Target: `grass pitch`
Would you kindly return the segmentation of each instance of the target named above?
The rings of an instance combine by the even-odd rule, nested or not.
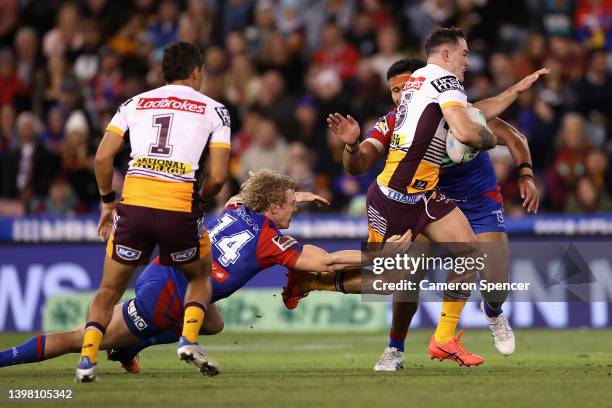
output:
[[[454,362],[431,361],[426,354],[430,330],[410,331],[406,344],[406,367],[398,373],[376,373],[371,370],[386,345],[386,333],[273,333],[226,333],[201,339],[212,355],[222,363],[222,374],[214,378],[204,377],[193,367],[177,360],[174,346],[159,346],[145,350],[141,355],[142,374],[126,375],[117,364],[102,360],[98,372],[100,382],[93,384],[74,384],[73,379],[77,355],[71,355],[37,364],[24,365],[0,369],[0,406],[46,406],[101,407],[215,407],[219,406],[282,407],[392,407],[401,404],[408,407],[574,407],[611,407],[610,393],[612,386],[612,330],[561,331],[541,330],[517,330],[517,352],[511,357],[500,356],[494,348],[488,331],[470,330],[464,336],[468,349],[486,357],[485,365],[478,367],[460,367]],[[15,389],[73,389],[73,402],[7,402],[7,391]],[[0,349],[27,340],[27,334],[0,334]]]

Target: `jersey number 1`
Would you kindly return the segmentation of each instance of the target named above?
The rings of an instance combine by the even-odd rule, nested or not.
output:
[[[153,117],[153,126],[157,128],[158,132],[156,144],[151,144],[150,146],[149,153],[152,155],[165,156],[169,156],[172,152],[172,145],[168,144],[169,135],[172,123],[173,115],[171,114],[169,115],[161,115]]]

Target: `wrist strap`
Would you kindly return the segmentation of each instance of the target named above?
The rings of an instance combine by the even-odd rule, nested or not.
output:
[[[519,171],[524,168],[527,168],[531,170],[533,169],[531,164],[527,162],[523,162],[519,164],[517,170],[519,170]]]
[[[101,198],[102,202],[106,204],[114,202],[116,199],[116,192],[114,191],[113,191],[101,196]]]
[[[526,174],[520,175],[519,174],[519,179],[525,177],[532,178],[530,179],[534,180],[534,178],[533,174],[527,173]]]

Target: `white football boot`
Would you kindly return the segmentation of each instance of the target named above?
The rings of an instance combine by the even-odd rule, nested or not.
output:
[[[480,307],[487,320],[490,329],[492,333],[493,340],[496,348],[502,355],[508,356],[514,353],[515,349],[515,336],[506,316],[502,313],[497,317],[492,318],[487,316],[484,310],[484,301],[481,301]]]
[[[403,368],[404,352],[400,351],[394,347],[386,347],[380,359],[374,367],[374,371],[397,371]]]
[[[197,343],[193,343],[181,336],[179,342],[179,346],[177,350],[177,354],[180,360],[193,364],[200,369],[200,372],[205,375],[211,376],[215,376],[219,374],[219,366],[217,362],[209,356],[207,354],[202,347]]]

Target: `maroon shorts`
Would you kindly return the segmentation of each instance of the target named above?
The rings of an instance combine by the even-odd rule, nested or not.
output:
[[[165,265],[173,265],[194,262],[211,251],[210,241],[204,222],[204,216],[200,213],[191,213],[156,209],[145,207],[129,205],[119,203],[117,209],[110,238],[107,245],[107,255],[117,262],[127,265],[138,265],[148,263],[155,244],[159,244],[160,264]]]
[[[403,235],[408,229],[412,229],[413,240],[421,233],[428,224],[442,218],[451,212],[456,206],[454,202],[435,190],[426,192],[424,197],[413,204],[402,203],[389,198],[382,192],[377,183],[373,182],[370,186],[367,195],[368,242],[383,242],[393,235]]]

